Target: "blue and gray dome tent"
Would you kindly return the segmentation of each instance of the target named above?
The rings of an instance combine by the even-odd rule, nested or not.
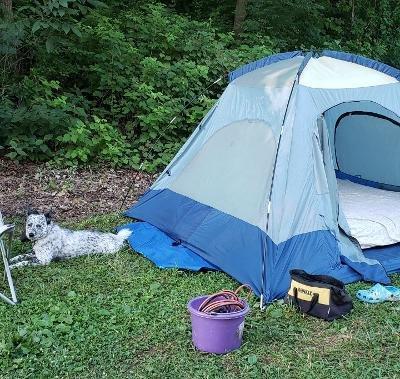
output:
[[[125,215],[148,223],[241,282],[250,284],[263,303],[282,297],[289,287],[289,269],[300,268],[312,273],[331,275],[347,283],[361,279],[389,283],[388,273],[400,270],[400,248],[393,249],[379,261],[379,255],[369,256],[350,235],[348,224],[340,207],[336,177],[344,176],[367,185],[400,189],[400,71],[382,63],[348,53],[325,51],[317,56],[296,51],[270,56],[244,66],[229,74],[229,84],[217,102],[153,185]]]

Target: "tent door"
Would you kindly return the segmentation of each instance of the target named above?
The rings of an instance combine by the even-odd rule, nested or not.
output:
[[[336,176],[330,143],[328,131],[324,117],[321,116],[317,130],[320,135],[321,141],[321,149],[327,183],[329,190],[329,200],[331,213],[325,208],[326,219],[330,214],[334,225],[329,225],[331,231],[335,234],[341,253],[341,260],[361,275],[365,280],[380,281],[384,282],[388,280],[383,268],[377,260],[366,258],[357,240],[351,236],[350,230],[345,215],[341,209]]]

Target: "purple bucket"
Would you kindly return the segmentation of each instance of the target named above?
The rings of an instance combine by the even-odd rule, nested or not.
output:
[[[243,310],[229,313],[209,314],[197,311],[201,304],[208,296],[201,296],[193,299],[188,303],[187,307],[191,315],[192,331],[192,340],[195,347],[201,351],[218,354],[224,354],[241,347],[245,316],[250,310],[248,303],[244,300],[242,300],[245,306]]]

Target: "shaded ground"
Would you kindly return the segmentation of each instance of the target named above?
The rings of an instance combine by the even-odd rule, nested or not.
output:
[[[155,176],[129,169],[115,169],[108,167],[99,167],[84,169],[58,169],[50,168],[43,164],[23,163],[19,164],[8,160],[0,159],[0,210],[7,216],[23,216],[29,204],[33,207],[45,210],[52,210],[56,219],[81,219],[90,215],[115,212],[119,211],[123,198],[128,190],[129,186],[133,186],[122,209],[125,209],[135,201],[139,195],[143,193],[154,180]]]

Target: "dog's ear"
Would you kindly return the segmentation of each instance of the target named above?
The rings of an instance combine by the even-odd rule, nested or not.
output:
[[[31,205],[28,205],[26,215],[28,216],[34,214],[38,214],[38,211],[37,210],[32,208]]]
[[[45,213],[46,220],[47,224],[50,224],[52,219],[52,210],[49,210],[51,211]]]
[[[25,232],[24,231],[21,235],[20,240],[22,242],[26,242],[30,240],[27,238],[27,237]]]

